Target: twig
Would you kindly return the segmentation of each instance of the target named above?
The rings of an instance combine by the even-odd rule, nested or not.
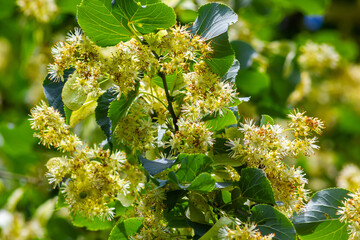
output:
[[[161,78],[163,83],[166,96],[168,103],[168,109],[170,113],[173,120],[173,124],[174,124],[175,131],[178,131],[178,127],[177,122],[178,119],[174,111],[172,103],[172,97],[170,96],[166,80],[166,76],[161,72],[158,73],[158,74]]]
[[[162,80],[166,96],[168,102],[168,106],[167,108],[171,115],[173,122],[175,130],[176,131],[178,131],[178,127],[177,122],[178,119],[174,111],[173,106],[172,104],[173,100],[172,96],[170,96],[165,74],[162,72],[158,72],[158,76],[160,76]],[[155,51],[152,51],[156,58],[159,59],[161,59],[160,58]]]

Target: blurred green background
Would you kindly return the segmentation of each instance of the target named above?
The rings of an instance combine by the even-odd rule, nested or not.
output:
[[[297,164],[303,167],[309,179],[308,187],[314,191],[324,188],[338,186],[354,190],[360,186],[360,171],[357,166],[360,165],[360,67],[359,63],[360,27],[360,0],[229,0],[223,2],[232,7],[239,15],[239,21],[230,30],[229,37],[237,58],[241,64],[241,69],[235,82],[241,96],[251,96],[251,101],[241,105],[240,112],[245,117],[259,118],[262,114],[269,114],[281,123],[290,109],[296,108],[307,111],[307,115],[319,117],[325,121],[326,128],[319,140],[321,150],[312,157],[299,156]],[[28,119],[30,110],[40,99],[44,99],[42,82],[47,73],[47,65],[52,62],[51,47],[58,41],[64,39],[66,34],[77,26],[76,15],[76,6],[81,0],[0,0],[0,239],[104,239],[108,232],[92,232],[77,223],[80,227],[73,227],[68,211],[64,209],[55,211],[57,191],[48,185],[45,176],[45,163],[50,157],[57,156],[57,152],[38,145],[38,140],[33,138]],[[175,9],[178,15],[178,22],[188,24],[195,20],[197,7],[209,1],[201,0],[163,0]],[[86,141],[91,142],[96,138],[102,138],[101,132],[91,117],[74,129]],[[318,46],[318,52],[307,49],[308,44]]]

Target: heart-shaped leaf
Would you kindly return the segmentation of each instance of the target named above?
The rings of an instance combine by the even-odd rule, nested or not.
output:
[[[293,223],[299,235],[304,235],[305,239],[309,239],[313,236],[319,236],[315,239],[327,239],[328,235],[322,235],[324,237],[320,238],[321,232],[323,232],[327,229],[328,234],[333,234],[334,236],[338,236],[337,234],[343,235],[346,234],[346,230],[344,226],[340,223],[338,219],[340,217],[336,213],[341,205],[343,206],[342,200],[345,200],[348,196],[349,191],[344,189],[335,188],[333,189],[328,189],[320,191],[313,195],[313,196],[309,202],[306,206],[305,211],[299,214],[293,219]],[[342,227],[342,234],[337,227],[341,225]],[[336,223],[330,223],[334,221]],[[331,238],[334,239],[339,239],[337,238]]]

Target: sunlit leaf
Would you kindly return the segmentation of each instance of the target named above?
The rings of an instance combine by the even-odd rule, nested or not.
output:
[[[340,206],[344,206],[341,201],[345,200],[348,196],[349,191],[344,189],[336,188],[332,189],[328,189],[320,191],[314,194],[309,202],[306,206],[305,211],[296,216],[293,220],[294,225],[299,235],[308,235],[308,240],[314,233],[314,236],[320,236],[319,232],[324,232],[327,228],[328,233],[337,236],[337,234],[342,234],[337,227],[335,228],[334,226],[340,226],[340,223],[338,221],[339,215],[336,214]],[[331,223],[325,224],[325,222],[331,222],[334,221],[337,223]],[[325,237],[323,238],[315,238],[318,239],[326,239]],[[319,227],[323,222],[324,224]]]
[[[288,218],[273,207],[268,205],[255,205],[251,210],[252,214],[251,215],[250,220],[257,224],[257,228],[263,235],[267,235],[273,233],[275,234],[273,240],[296,240],[296,232],[293,225]]]
[[[120,220],[112,230],[109,237],[109,240],[128,240],[130,236],[138,231],[142,226],[143,218],[139,217],[141,218],[131,218],[121,221]]]

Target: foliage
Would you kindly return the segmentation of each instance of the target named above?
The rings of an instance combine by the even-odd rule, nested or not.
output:
[[[339,182],[354,193],[340,188],[325,189],[311,195],[308,189],[305,175],[298,163],[311,173],[311,168],[306,161],[318,150],[317,138],[324,128],[323,122],[298,110],[288,111],[291,106],[301,106],[303,97],[309,104],[322,97],[311,95],[307,84],[312,81],[314,88],[324,86],[333,91],[333,87],[322,80],[331,75],[336,77],[350,74],[351,68],[347,62],[355,59],[352,42],[343,44],[333,33],[315,33],[315,42],[307,40],[313,36],[305,33],[295,37],[282,20],[296,11],[306,15],[304,21],[305,26],[315,19],[307,14],[323,14],[331,1],[230,1],[233,9],[222,3],[208,3],[197,7],[198,1],[186,6],[185,1],[135,0],[130,1],[112,0],[49,1],[37,9],[32,1],[20,0],[16,3],[32,24],[28,31],[36,29],[36,21],[43,24],[36,31],[42,36],[32,40],[31,49],[38,45],[47,45],[51,34],[46,31],[47,23],[64,34],[68,19],[76,18],[80,27],[69,33],[65,40],[55,44],[51,51],[53,59],[42,86],[48,103],[42,102],[31,110],[30,129],[27,122],[14,126],[5,123],[0,126],[0,147],[3,155],[12,160],[5,166],[11,171],[25,173],[28,165],[33,168],[46,164],[46,177],[55,190],[40,194],[36,203],[45,202],[41,207],[30,209],[31,220],[18,214],[24,204],[20,201],[33,201],[21,190],[17,190],[11,195],[7,192],[0,202],[3,209],[0,213],[8,223],[1,227],[3,236],[10,238],[11,220],[22,222],[20,235],[27,233],[26,238],[75,238],[84,234],[88,238],[135,239],[357,239],[359,232],[357,219],[359,194],[355,175],[360,171],[354,167],[342,174]],[[336,108],[339,124],[338,129],[343,132],[356,131],[356,121],[352,115],[353,107],[348,105]],[[9,19],[16,6],[14,1],[0,11],[0,18]],[[29,188],[39,180],[17,175],[10,175],[26,181]],[[5,88],[14,93],[10,98],[15,98],[19,91],[10,84],[2,83]],[[58,194],[56,207],[60,210],[51,217],[56,199],[44,200]],[[35,140],[31,138],[32,130],[42,145],[34,149]],[[27,64],[32,54],[30,49],[21,59]],[[312,103],[309,112],[318,115]],[[256,119],[244,118],[251,115],[263,117]],[[321,140],[319,145],[330,136],[328,132]],[[286,122],[272,117],[288,118]],[[71,225],[63,216],[73,219]],[[273,39],[285,37],[293,41]],[[73,226],[84,229],[78,233]],[[23,136],[19,142],[15,135]],[[2,119],[12,119],[4,114]]]

